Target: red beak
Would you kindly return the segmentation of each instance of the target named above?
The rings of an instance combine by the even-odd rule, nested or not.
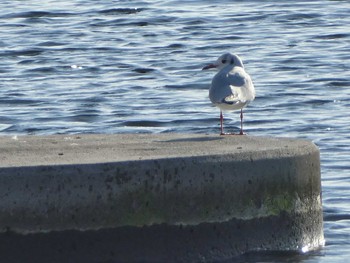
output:
[[[210,64],[202,68],[202,70],[207,70],[208,69],[215,68],[218,66],[214,64]]]

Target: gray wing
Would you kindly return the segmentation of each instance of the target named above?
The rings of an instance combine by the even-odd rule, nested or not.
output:
[[[249,75],[245,73],[244,68],[236,67],[229,72],[219,72],[213,79],[212,84],[209,91],[209,97],[211,101],[215,104],[229,104],[244,103],[248,100],[252,100],[252,96],[249,93],[249,89],[254,88]]]
[[[227,76],[229,84],[230,82],[231,93],[233,93],[224,99],[229,102],[232,101],[236,101],[245,102],[253,100],[255,97],[255,91],[253,83],[249,75],[245,72],[243,68],[234,68]]]

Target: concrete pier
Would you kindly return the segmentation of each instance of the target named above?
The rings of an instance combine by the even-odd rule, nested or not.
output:
[[[71,135],[0,137],[0,256],[7,262],[211,262],[223,261],[250,251],[305,251],[317,249],[324,244],[322,213],[319,151],[313,143],[301,140],[263,137],[172,134],[121,134],[117,135]]]

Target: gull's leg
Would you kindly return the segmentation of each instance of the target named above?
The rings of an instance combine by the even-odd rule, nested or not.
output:
[[[220,128],[221,132],[220,135],[224,135],[223,126],[223,114],[221,109],[220,111]]]
[[[244,135],[243,130],[243,107],[241,110],[240,116],[241,122],[241,126],[240,135]]]

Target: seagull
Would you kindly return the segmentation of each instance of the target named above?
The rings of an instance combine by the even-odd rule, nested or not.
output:
[[[221,135],[234,134],[232,133],[224,133],[223,122],[223,115],[222,111],[233,110],[240,110],[241,112],[240,116],[241,122],[240,135],[243,135],[243,108],[249,104],[255,97],[255,91],[253,83],[250,76],[245,72],[243,63],[239,56],[231,53],[225,53],[219,57],[215,63],[206,66],[201,70],[208,70],[206,69],[216,68],[219,72],[213,77],[210,89],[209,90],[209,97],[212,103],[220,109],[220,119]]]

